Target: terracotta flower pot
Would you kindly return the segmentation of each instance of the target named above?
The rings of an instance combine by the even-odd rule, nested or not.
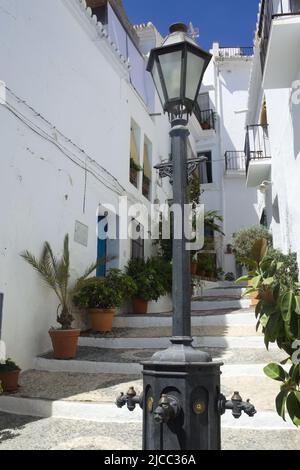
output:
[[[147,314],[148,304],[148,302],[142,299],[134,298],[132,299],[133,313],[138,314]]]
[[[115,315],[116,311],[115,309],[89,309],[89,313],[91,321],[91,327],[93,331],[101,332],[105,333],[106,332],[110,332],[112,329],[113,323],[113,319]]]
[[[10,393],[14,393],[18,391],[18,383],[20,371],[19,369],[16,370],[4,372],[0,372],[0,381],[4,392]]]
[[[192,275],[196,275],[197,273],[198,267],[198,263],[193,261],[191,263],[191,273]]]
[[[62,359],[66,360],[75,358],[77,350],[78,339],[80,335],[80,329],[64,330],[53,330],[55,329],[49,331],[49,335],[50,335],[53,347],[54,355],[54,359]]]

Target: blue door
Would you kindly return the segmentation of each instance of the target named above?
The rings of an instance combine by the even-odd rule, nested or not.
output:
[[[107,238],[108,224],[104,222],[106,221],[106,216],[99,216],[98,219],[98,229],[97,252],[97,258],[98,262],[99,260],[107,258]],[[106,275],[107,266],[105,261],[104,263],[97,267],[96,276],[99,277],[105,277]]]

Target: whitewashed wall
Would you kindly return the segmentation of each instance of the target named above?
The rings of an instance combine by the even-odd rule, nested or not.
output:
[[[53,142],[41,137],[5,107],[0,106],[1,154],[0,189],[1,212],[0,247],[0,290],[4,295],[2,339],[6,341],[8,354],[24,367],[30,367],[33,357],[49,348],[48,328],[56,324],[55,317],[57,302],[55,297],[40,281],[38,277],[19,255],[26,248],[38,255],[45,240],[50,241],[56,254],[60,254],[64,234],[70,233],[72,272],[74,280],[96,257],[96,217],[98,205],[102,203],[117,203],[119,194],[129,193],[131,202],[140,201],[148,203],[141,195],[141,187],[137,191],[129,182],[129,160],[130,124],[132,117],[141,129],[141,136],[146,135],[153,145],[153,165],[161,158],[167,158],[169,150],[168,123],[165,117],[151,118],[144,104],[128,82],[128,71],[106,39],[98,36],[96,27],[78,6],[79,1],[53,0],[49,3],[38,0],[1,0],[0,21],[1,38],[0,45],[1,66],[0,77],[15,94],[23,99],[52,124],[48,126],[42,119],[8,93],[7,101],[26,121],[38,126]],[[55,144],[63,145],[67,154],[77,161],[84,161],[86,156],[61,137],[58,131],[62,132],[112,175],[105,174],[97,165],[89,164],[89,170],[99,173],[101,182],[88,173],[85,197],[85,172],[71,161]],[[74,242],[75,220],[89,227],[88,247]],[[124,265],[130,255],[130,242],[122,242],[120,248],[120,268]],[[153,196],[160,197],[161,189],[156,187],[154,174]],[[150,254],[150,241],[146,252]],[[143,143],[141,138],[141,157]],[[86,202],[83,213],[84,197]]]
[[[258,216],[255,208],[256,200],[256,190],[246,188],[246,179],[245,174],[225,175],[225,151],[243,151],[245,140],[245,122],[248,105],[247,101],[250,72],[252,63],[251,59],[238,59],[234,58],[220,62],[215,59],[211,62],[209,69],[205,76],[202,92],[208,91],[212,105],[217,114],[216,129],[215,133],[204,131],[197,136],[197,151],[212,151],[213,184],[201,185],[204,192],[202,200],[205,205],[206,210],[216,210],[224,217],[224,229],[225,237],[218,237],[216,245],[218,262],[225,272],[236,272],[234,257],[225,255],[226,244],[232,243],[232,236],[237,230],[259,224]]]

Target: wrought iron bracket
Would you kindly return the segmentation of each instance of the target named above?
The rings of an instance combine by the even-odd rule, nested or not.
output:
[[[142,394],[138,396],[134,388],[135,387],[130,387],[127,393],[125,395],[124,393],[120,393],[120,394],[116,400],[116,406],[119,408],[123,408],[126,404],[128,409],[131,412],[135,410],[136,406],[140,406],[140,408],[143,408],[143,394]]]
[[[171,160],[167,162],[162,162],[162,163],[155,166],[154,169],[158,170],[160,178],[170,177],[170,184],[173,184],[173,163]],[[187,177],[189,182],[191,181],[192,177],[193,174],[201,162],[205,161],[208,159],[205,157],[196,157],[198,158],[189,159],[187,162]]]
[[[251,404],[249,398],[245,403],[243,400],[239,393],[240,392],[234,392],[233,396],[232,396],[231,400],[227,400],[225,396],[221,394],[218,403],[218,410],[220,415],[225,414],[226,410],[232,410],[232,414],[235,419],[239,419],[244,411],[249,417],[253,417],[257,412],[253,404]]]

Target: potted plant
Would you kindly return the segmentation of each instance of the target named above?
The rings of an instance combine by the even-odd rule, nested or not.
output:
[[[78,340],[80,333],[80,329],[72,329],[72,324],[74,320],[71,311],[73,293],[74,289],[70,285],[70,265],[69,242],[69,236],[65,235],[63,253],[61,259],[57,259],[54,255],[53,251],[49,243],[45,242],[42,254],[40,259],[38,259],[28,251],[21,254],[22,258],[36,270],[48,287],[52,289],[56,295],[59,301],[59,305],[57,311],[57,323],[61,325],[60,329],[53,328],[48,331],[53,345],[54,355],[55,359],[73,359],[76,355]],[[87,278],[103,260],[101,260],[88,268],[81,279]]]
[[[102,278],[92,278],[79,281],[73,299],[75,305],[81,308],[88,309],[91,321],[91,326],[93,331],[102,332],[108,332],[112,330],[113,320],[117,308],[121,306],[126,298],[130,298],[136,291],[136,286],[133,280],[128,276],[120,271],[121,270],[110,270],[107,276]]]
[[[143,168],[135,162],[135,161],[131,156],[130,161],[130,181],[133,185],[137,187],[138,181],[138,173],[144,170],[143,169]]]
[[[157,301],[162,296],[166,294],[166,284],[165,280],[157,270],[151,259],[145,261],[142,259],[133,259],[127,264],[126,273],[132,278],[135,283],[137,288],[132,301],[133,311],[134,313],[147,314],[148,304],[149,301]]]
[[[18,383],[19,379],[20,369],[10,358],[1,362],[0,363],[0,386],[3,392],[12,393],[17,392],[19,387]]]
[[[233,252],[233,248],[232,244],[227,244],[226,249],[226,254],[232,254]]]
[[[198,269],[198,264],[197,255],[196,257],[195,255],[191,257],[191,274],[193,275],[197,275]]]
[[[229,272],[225,274],[225,281],[231,282],[235,281],[236,278],[235,277],[233,273],[231,272]]]
[[[285,421],[287,413],[296,426],[300,426],[300,408],[299,404],[300,384],[300,369],[299,354],[297,350],[300,338],[300,294],[299,271],[297,263],[297,255],[293,253],[285,255],[277,250],[269,249],[265,243],[261,243],[261,254],[260,259],[247,276],[240,277],[239,282],[251,280],[253,287],[245,292],[245,296],[252,290],[257,291],[259,300],[255,310],[255,316],[258,321],[257,328],[261,327],[263,332],[265,345],[268,350],[271,343],[276,343],[279,349],[285,352],[288,356],[281,364],[273,363],[267,365],[264,369],[264,373],[270,378],[280,383],[279,393],[274,401],[278,415]],[[286,365],[290,363],[289,369],[281,366]]]

